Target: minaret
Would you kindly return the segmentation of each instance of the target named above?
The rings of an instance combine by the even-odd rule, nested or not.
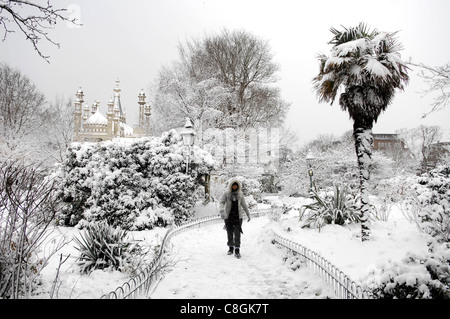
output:
[[[121,138],[124,134],[123,132],[123,128],[120,124],[123,120],[123,113],[120,100],[120,94],[121,90],[119,87],[120,80],[116,80],[116,87],[114,90],[113,110],[114,110],[114,134],[117,138],[117,136],[121,136]]]
[[[85,122],[89,117],[90,108],[88,104],[86,104],[83,109],[83,122]]]
[[[114,106],[114,115],[113,119],[114,123],[114,135],[115,137],[120,135],[120,110]]]
[[[148,102],[145,106],[145,113],[144,111],[145,119],[145,126],[147,131],[150,132],[150,123],[151,107],[149,103]]]
[[[78,134],[79,134],[81,130],[82,120],[82,105],[84,101],[84,94],[81,88],[77,91],[76,96],[75,102],[74,119],[74,138],[75,140]]]
[[[146,102],[145,101],[146,97],[144,91],[142,90],[139,94],[138,98],[139,110],[139,126],[142,127],[144,126],[144,111]]]
[[[97,99],[93,104],[91,108],[91,113],[94,114],[98,111],[100,102]]]
[[[114,102],[113,98],[111,98],[108,103],[107,119],[108,121],[107,132],[108,136],[113,137],[114,121]]]

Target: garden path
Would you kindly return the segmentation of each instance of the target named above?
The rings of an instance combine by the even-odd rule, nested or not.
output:
[[[250,222],[245,221],[243,225],[242,245],[241,249],[242,259],[227,255],[226,232],[223,228],[223,224],[216,224],[185,232],[171,239],[172,249],[171,255],[174,259],[175,264],[166,270],[163,278],[150,296],[150,298],[161,299],[169,298],[174,299],[255,299],[264,299],[283,298],[294,299],[333,298],[333,293],[322,280],[305,266],[294,271],[283,262],[284,251],[272,244],[268,235],[271,230],[267,227],[270,221],[265,217],[253,218]]]

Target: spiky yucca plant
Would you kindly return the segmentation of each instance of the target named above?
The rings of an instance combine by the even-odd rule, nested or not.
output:
[[[357,204],[358,196],[351,192],[348,186],[335,184],[332,195],[328,193],[323,196],[313,190],[312,190],[310,198],[314,200],[311,204],[303,205],[301,209],[301,216],[307,216],[302,227],[307,227],[320,228],[327,224],[332,224],[343,225],[347,223],[356,223],[360,221]]]
[[[140,247],[127,241],[128,232],[119,227],[115,228],[109,225],[105,222],[90,223],[85,230],[80,236],[80,238],[74,237],[74,240],[78,247],[74,247],[81,253],[76,263],[81,267],[81,272],[89,274],[92,270],[110,268],[117,270],[122,270],[132,262],[133,254],[139,253]]]
[[[318,57],[320,67],[319,73],[312,81],[320,102],[328,102],[333,103],[340,92],[339,101],[342,110],[347,111],[353,122],[353,133],[360,176],[360,188],[361,202],[360,215],[363,241],[368,239],[370,231],[369,223],[370,209],[368,188],[372,159],[372,149],[373,145],[372,128],[379,116],[393,100],[396,89],[404,90],[404,86],[409,80],[406,63],[402,61],[399,52],[402,48],[396,37],[396,32],[390,33],[371,30],[362,22],[356,27],[340,29],[330,28],[334,38],[329,42],[333,46],[330,57],[320,53]]]

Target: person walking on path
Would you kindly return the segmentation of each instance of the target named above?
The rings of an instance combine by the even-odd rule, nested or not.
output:
[[[229,248],[228,255],[232,255],[234,251],[236,258],[241,258],[240,251],[241,239],[243,216],[243,212],[245,212],[250,222],[250,214],[242,190],[241,182],[237,178],[232,178],[229,183],[227,192],[225,191],[220,200],[219,212],[221,216],[225,221],[225,226],[227,233],[227,244]]]

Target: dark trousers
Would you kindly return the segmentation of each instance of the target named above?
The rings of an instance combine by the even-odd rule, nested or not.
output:
[[[227,245],[230,247],[235,247],[239,248],[241,243],[241,239],[242,225],[243,219],[233,220],[225,219],[225,224],[227,232],[227,236],[228,240]]]

